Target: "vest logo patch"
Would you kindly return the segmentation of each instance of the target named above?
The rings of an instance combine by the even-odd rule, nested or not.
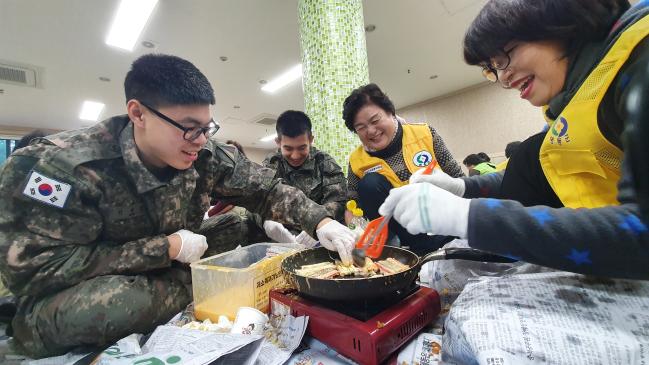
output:
[[[424,167],[428,165],[432,162],[432,154],[427,151],[423,150],[416,153],[413,158],[413,162],[415,166],[420,167]]]
[[[33,199],[59,208],[63,208],[71,190],[71,185],[45,176],[33,170],[28,179],[28,181],[23,191],[24,195]]]
[[[551,144],[561,145],[564,143],[570,143],[570,138],[568,134],[568,121],[563,117],[559,117],[555,121],[550,129],[550,134],[549,140]]]
[[[380,165],[376,165],[364,171],[364,174],[368,174],[371,173],[376,172],[382,169],[382,166]]]

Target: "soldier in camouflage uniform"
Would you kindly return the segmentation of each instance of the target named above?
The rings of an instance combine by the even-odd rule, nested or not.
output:
[[[262,165],[275,170],[275,177],[280,178],[287,184],[299,189],[315,202],[324,206],[332,217],[341,222],[344,221],[345,204],[347,199],[347,182],[341,168],[330,155],[312,146],[313,138],[311,121],[304,112],[289,110],[280,115],[276,124],[278,150],[267,156]],[[265,241],[269,239],[282,242],[293,242],[295,239],[291,232],[300,233],[300,227],[289,225],[285,227],[277,222],[269,221],[264,222],[258,215],[250,214],[246,217],[232,212],[208,218],[201,232],[210,238],[210,242],[217,242],[224,247],[229,247],[242,242],[248,243]],[[217,236],[220,229],[230,233],[226,236]],[[306,234],[297,237],[309,239]]]
[[[288,110],[280,115],[276,123],[277,136],[276,140],[278,151],[269,155],[262,163],[264,167],[270,168],[276,171],[275,177],[284,179],[286,183],[299,189],[303,192],[312,200],[324,206],[335,219],[342,222],[344,218],[345,206],[347,198],[347,182],[341,168],[330,155],[312,146],[313,141],[312,126],[309,118],[304,112]]]
[[[134,62],[125,80],[127,115],[114,117],[83,130],[65,132],[38,140],[13,154],[7,161],[0,176],[0,268],[6,285],[17,297],[18,312],[12,322],[15,340],[28,355],[39,357],[61,354],[79,345],[107,345],[133,332],[146,333],[168,320],[191,301],[191,283],[187,263],[198,260],[207,247],[205,237],[191,232],[198,229],[211,199],[218,199],[247,208],[263,217],[301,228],[348,259],[354,237],[349,230],[334,220],[326,209],[308,199],[302,192],[274,179],[274,171],[262,168],[241,156],[235,149],[208,139],[218,128],[210,117],[209,105],[215,102],[211,86],[203,74],[186,60],[166,55],[145,55]]]

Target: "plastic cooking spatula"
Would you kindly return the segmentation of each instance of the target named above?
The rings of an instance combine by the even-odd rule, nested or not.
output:
[[[368,257],[375,259],[379,258],[383,250],[383,248],[388,238],[388,227],[387,223],[391,220],[391,216],[381,216],[369,222],[359,240],[357,241],[356,246],[352,251],[353,264],[362,268],[365,264],[365,258]],[[433,160],[426,168],[422,174],[428,175],[432,174],[433,170],[437,165],[437,161]]]

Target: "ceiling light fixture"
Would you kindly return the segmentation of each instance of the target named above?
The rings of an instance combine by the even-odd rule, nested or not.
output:
[[[276,139],[277,135],[278,134],[274,133],[273,134],[263,137],[259,139],[262,142],[268,142]]]
[[[83,102],[82,109],[79,115],[80,120],[93,121],[97,121],[101,112],[105,108],[105,104],[99,102],[89,101],[87,100]]]
[[[273,93],[281,88],[298,79],[302,76],[302,64],[298,64],[286,72],[282,74],[276,78],[270,81],[265,85],[261,89],[261,90],[269,93]]]
[[[149,18],[158,0],[121,0],[120,4],[106,39],[106,44],[120,48],[128,51],[132,51],[134,46]]]

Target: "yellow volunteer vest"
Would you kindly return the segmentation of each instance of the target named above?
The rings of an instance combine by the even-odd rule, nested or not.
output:
[[[540,161],[543,172],[553,190],[566,207],[577,208],[595,208],[610,205],[617,205],[617,184],[621,175],[620,168],[623,152],[604,137],[598,128],[597,115],[598,108],[606,92],[621,68],[636,46],[649,32],[649,16],[645,16],[622,33],[608,52],[590,74],[556,120],[548,122],[550,127],[546,135],[540,150]]]
[[[509,159],[507,159],[503,161],[496,165],[496,171],[502,171],[506,169]]]
[[[402,140],[402,151],[404,160],[409,171],[413,173],[419,169],[428,165],[436,159],[433,148],[432,134],[427,124],[402,124],[403,133]],[[375,172],[380,174],[386,177],[393,187],[400,187],[408,184],[408,181],[401,181],[396,174],[391,168],[383,159],[371,156],[364,150],[361,145],[350,154],[350,166],[353,172],[359,179],[363,177],[368,173]]]

